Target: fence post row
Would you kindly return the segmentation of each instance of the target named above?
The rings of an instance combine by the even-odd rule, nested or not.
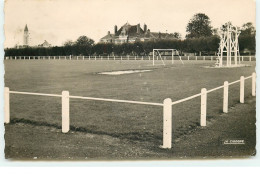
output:
[[[67,133],[70,129],[70,125],[69,112],[69,92],[67,91],[62,91],[62,131],[63,133]]]
[[[8,124],[9,122],[10,124],[10,96],[9,89],[10,88],[6,87],[4,89],[4,105],[5,103],[4,110],[4,117],[5,117],[4,119],[4,123]]]
[[[172,100],[169,98],[168,98],[164,100],[163,105],[163,144],[162,148],[171,148],[172,146]]]
[[[228,113],[228,87],[229,89],[228,81],[226,81],[224,82],[224,86],[223,101],[223,111],[224,113]]]
[[[244,103],[244,80],[245,80],[243,75],[242,77],[241,75],[240,80],[240,103]]]
[[[201,114],[200,125],[202,126],[206,126],[206,117],[207,101],[207,90],[208,89],[205,88],[201,89]]]

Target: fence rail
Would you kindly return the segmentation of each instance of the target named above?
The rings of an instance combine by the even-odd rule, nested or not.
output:
[[[28,92],[10,91],[8,87],[5,87],[4,92],[4,101],[5,105],[4,108],[5,114],[5,118],[4,122],[7,124],[10,123],[10,93],[14,94],[35,95],[42,96],[61,97],[62,109],[62,132],[67,133],[70,129],[70,118],[69,114],[70,114],[69,106],[70,98],[91,100],[124,103],[139,104],[146,105],[163,106],[163,143],[162,148],[172,148],[172,106],[192,99],[197,97],[201,97],[201,103],[200,126],[206,126],[207,104],[207,94],[209,93],[223,88],[223,112],[228,114],[228,93],[229,85],[240,83],[240,103],[244,103],[244,85],[245,87],[244,81],[248,79],[252,78],[252,96],[256,96],[256,75],[255,71],[252,75],[247,77],[241,76],[240,79],[229,83],[225,81],[223,86],[221,86],[208,90],[206,88],[202,88],[200,93],[191,96],[183,99],[172,102],[173,101],[169,98],[164,99],[163,103],[144,102],[138,101],[122,100],[114,99],[100,98],[77,96],[73,96],[69,95],[69,91],[62,91],[61,95],[57,94],[53,94],[37,93]]]
[[[17,94],[32,95],[46,96],[57,97],[62,97],[62,95],[57,94],[53,94],[39,93],[25,92],[11,91],[8,92],[10,93]]]
[[[69,96],[70,98],[79,99],[93,100],[102,101],[114,102],[123,103],[139,104],[147,105],[162,106],[164,105],[161,103],[144,102],[138,101],[122,100],[114,99],[98,98],[90,97],[74,96]]]
[[[5,59],[8,60],[153,60],[153,56],[152,55],[150,56],[128,56],[130,55],[124,56],[100,56],[102,55],[95,56],[91,55],[87,56],[81,56],[83,55],[78,56],[74,56],[70,55],[71,56],[6,56]],[[174,56],[174,58],[179,59],[179,57],[180,57],[181,60],[208,60],[212,61],[216,60],[217,56],[179,56]],[[256,57],[254,56],[240,56],[240,60],[243,61],[256,61]],[[165,60],[171,60],[171,57],[173,56],[163,56],[161,57]],[[159,60],[160,58],[158,56],[154,59],[156,60]],[[226,58],[226,56],[223,56],[223,58]]]

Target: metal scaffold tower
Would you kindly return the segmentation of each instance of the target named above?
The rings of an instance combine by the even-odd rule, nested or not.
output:
[[[234,59],[234,65],[236,66],[241,63],[240,62],[239,47],[238,39],[240,32],[238,28],[231,25],[231,23],[228,23],[226,27],[227,28],[222,28],[221,31],[218,32],[220,37],[220,40],[218,54],[216,65],[218,67],[222,67],[224,66],[223,62],[223,58],[226,57],[226,65],[227,67],[231,67],[232,65],[232,56]]]

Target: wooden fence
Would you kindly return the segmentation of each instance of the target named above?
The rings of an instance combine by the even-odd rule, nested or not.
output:
[[[10,93],[14,94],[35,95],[42,96],[61,97],[62,107],[62,132],[67,133],[70,129],[70,109],[69,111],[70,98],[75,99],[81,99],[98,101],[102,101],[122,103],[127,103],[144,105],[159,106],[163,106],[163,143],[162,148],[172,148],[172,117],[174,113],[172,110],[172,106],[192,99],[201,96],[201,103],[200,126],[206,126],[207,106],[207,94],[209,93],[223,88],[223,112],[228,114],[228,99],[229,85],[240,83],[240,103],[244,103],[244,85],[245,80],[252,78],[252,96],[256,96],[256,73],[252,73],[252,75],[247,77],[241,76],[239,80],[229,83],[225,80],[224,85],[208,90],[206,88],[202,88],[200,93],[194,95],[183,99],[172,102],[171,98],[167,98],[161,103],[146,102],[125,100],[112,99],[100,98],[89,97],[77,96],[73,96],[69,94],[69,91],[62,91],[62,94],[54,94],[36,93],[28,92],[10,91],[8,87],[5,87],[4,92],[4,105],[5,117],[4,121],[6,124],[10,123],[10,101],[9,97]]]

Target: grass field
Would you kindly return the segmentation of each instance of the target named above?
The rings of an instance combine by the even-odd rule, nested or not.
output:
[[[61,94],[62,90],[68,90],[71,95],[96,97],[99,98],[108,98],[162,103],[165,98],[170,98],[174,101],[199,93],[203,87],[209,89],[223,85],[224,80],[231,82],[237,80],[242,76],[250,76],[255,69],[255,62],[247,62],[252,67],[247,67],[227,69],[217,69],[205,68],[202,66],[214,65],[214,62],[206,61],[185,61],[184,66],[178,61],[173,66],[168,63],[166,67],[159,66],[155,67],[151,67],[151,61],[103,61],[35,60],[5,60],[5,86],[10,88],[10,90],[31,92]],[[133,140],[144,140],[152,142],[155,146],[162,145],[162,107],[158,106],[139,105],[119,103],[70,99],[70,106],[71,129],[97,134],[101,134]],[[11,121],[22,121],[34,124],[42,124],[59,128],[61,127],[61,99],[56,97],[48,97],[10,94]],[[173,134],[175,140],[199,125],[200,111],[200,97],[173,106]],[[218,116],[222,111],[222,100],[223,89],[208,94],[207,118],[212,119]],[[131,69],[152,69],[151,72],[129,74],[113,76],[96,74],[103,71],[126,70]],[[239,84],[229,86],[229,108],[239,102]],[[250,96],[251,84],[251,79],[245,81],[245,97]]]

